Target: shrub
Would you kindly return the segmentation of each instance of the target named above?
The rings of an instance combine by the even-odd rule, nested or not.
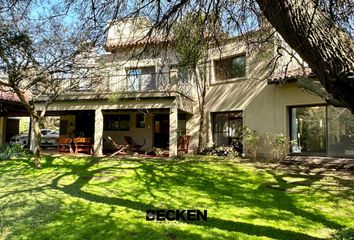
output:
[[[26,150],[23,146],[18,144],[14,145],[10,145],[6,144],[0,147],[0,160],[8,160],[13,158],[20,157],[26,155],[27,151]]]
[[[203,154],[207,155],[220,156],[225,156],[234,157],[238,156],[238,153],[233,146],[221,146],[215,147],[217,146],[213,146],[211,147],[206,147],[202,148],[200,153]]]
[[[284,158],[287,154],[290,147],[290,139],[282,134],[278,134],[266,133],[264,137],[264,143],[270,147],[271,153],[271,160],[277,162],[283,160]]]
[[[259,146],[261,141],[261,137],[255,132],[257,131],[252,130],[247,127],[245,127],[243,133],[243,140],[244,144],[246,147],[245,151],[245,155],[249,157],[253,160],[256,160],[257,158],[257,151],[259,150]]]
[[[147,155],[160,156],[162,156],[163,152],[164,151],[160,148],[154,147],[153,148],[148,151],[147,150]]]
[[[341,229],[337,231],[334,235],[334,239],[337,240],[354,240],[354,228],[343,228],[345,229]]]

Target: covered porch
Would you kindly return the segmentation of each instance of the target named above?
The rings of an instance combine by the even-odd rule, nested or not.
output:
[[[157,150],[165,155],[172,156],[177,155],[178,145],[180,137],[187,134],[187,129],[186,124],[191,115],[176,108],[168,108],[166,109],[151,109],[137,110],[133,109],[125,110],[96,110],[97,117],[95,127],[95,155],[105,154],[109,155],[117,151],[115,144],[123,147],[130,145],[129,138],[138,146],[135,152],[146,155],[155,155]]]
[[[179,138],[184,135],[189,134],[187,124],[192,115],[192,103],[186,104],[179,99],[173,97],[169,98],[165,98],[142,100],[140,103],[135,100],[127,100],[117,103],[110,103],[107,101],[77,101],[75,104],[71,102],[57,102],[52,105],[48,111],[48,115],[60,116],[60,137],[76,138],[79,137],[92,138],[93,154],[98,157],[105,154],[109,155],[118,149],[107,139],[111,139],[118,145],[128,145],[126,137],[130,137],[138,145],[142,145],[138,152],[143,154],[147,154],[156,149],[163,152],[170,157],[177,155]]]

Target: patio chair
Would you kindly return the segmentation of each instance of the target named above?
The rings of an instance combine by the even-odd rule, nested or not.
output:
[[[75,145],[75,154],[79,153],[80,152],[86,152],[91,155],[93,155],[93,140],[92,138],[78,137],[76,138],[74,138],[73,141]]]
[[[138,152],[143,145],[139,145],[135,143],[135,142],[131,136],[124,136],[124,138],[128,145],[131,152]]]
[[[72,138],[66,137],[59,137],[58,140],[57,149],[57,153],[63,152],[67,152],[71,153],[73,152],[72,147]]]
[[[118,154],[127,154],[126,150],[129,148],[129,145],[120,145],[115,142],[109,135],[107,138],[111,144],[117,151],[110,155],[110,157],[112,157]]]
[[[179,144],[177,151],[180,152],[187,154],[188,152],[189,141],[191,137],[192,136],[186,135],[182,135],[184,136],[181,136]]]

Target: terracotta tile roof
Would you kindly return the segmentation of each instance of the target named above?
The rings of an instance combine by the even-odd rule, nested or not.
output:
[[[273,75],[272,78],[268,79],[268,84],[281,84],[289,82],[294,82],[296,81],[298,76],[302,76],[305,75],[310,78],[316,77],[316,75],[312,70],[311,68],[307,67],[304,69],[300,68],[296,69],[288,70],[286,73],[278,74]]]
[[[16,94],[12,92],[8,91],[0,90],[0,101],[18,102],[20,102],[20,100]],[[25,96],[25,97],[28,102],[31,98],[30,94],[26,93]]]
[[[168,35],[169,36],[149,36],[137,38],[133,38],[119,39],[120,38],[107,40],[104,46],[105,50],[108,51],[113,51],[116,49],[121,48],[132,47],[141,46],[147,44],[158,44],[171,42],[173,39],[173,37]]]

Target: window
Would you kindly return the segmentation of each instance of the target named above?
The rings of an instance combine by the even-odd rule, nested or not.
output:
[[[245,55],[240,55],[242,56],[237,56],[214,61],[215,67],[215,80],[218,81],[222,81],[246,76],[246,59]]]
[[[292,145],[292,152],[297,153],[301,152],[306,153],[325,153],[326,149],[326,130],[325,126],[326,116],[326,106],[313,106],[311,107],[299,107],[291,109],[291,136],[292,140],[297,143]]]
[[[242,144],[243,126],[243,122],[242,111],[238,111],[236,112],[228,112],[212,113],[213,127],[213,141],[216,146],[223,146],[221,145],[227,146],[231,145],[235,146],[237,151],[242,152]]]
[[[145,114],[136,114],[136,128],[145,128]]]
[[[291,150],[292,153],[312,154],[334,156],[354,156],[354,117],[349,110],[342,108],[338,108],[330,106],[307,106],[305,107],[294,107],[290,108],[290,112],[291,126],[290,125],[292,143]]]
[[[184,113],[180,113],[178,114],[177,131],[177,135],[179,140],[181,136],[186,135],[186,129],[187,119],[187,115]]]
[[[188,81],[188,68],[176,65],[171,65],[170,68],[170,77],[174,77],[177,78],[177,82],[180,84],[187,83]],[[173,75],[174,74],[176,75]]]
[[[155,67],[143,67],[139,68],[131,68],[126,70],[127,74],[127,86],[126,86],[128,91],[145,91],[154,90],[156,89],[155,74]]]
[[[327,109],[328,120],[327,124],[328,134],[328,155],[339,156],[354,156],[354,117],[348,109],[343,108],[339,108],[328,106]]]
[[[104,131],[129,131],[130,129],[130,115],[126,114],[127,115],[105,115],[104,118]]]

